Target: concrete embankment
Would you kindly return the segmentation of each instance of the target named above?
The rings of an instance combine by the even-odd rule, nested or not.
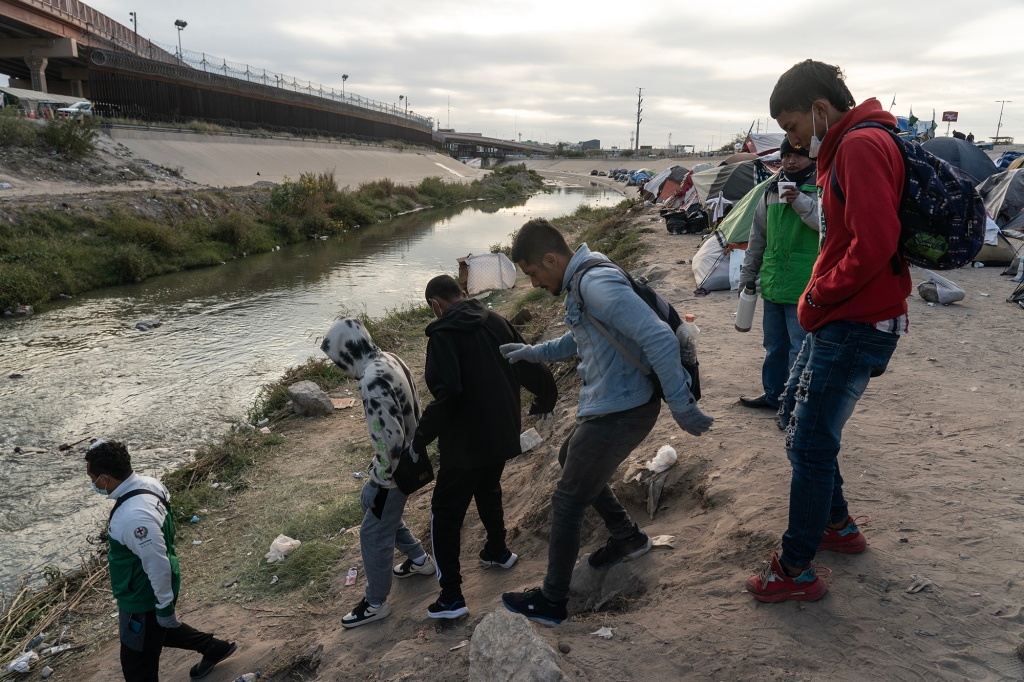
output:
[[[302,172],[333,172],[339,187],[355,187],[364,182],[388,178],[400,184],[416,184],[425,177],[438,176],[447,181],[468,181],[485,176],[487,172],[471,168],[448,156],[420,150],[399,150],[376,146],[359,146],[336,142],[268,139],[195,134],[164,131],[113,128],[106,131],[114,140],[130,149],[136,155],[166,168],[178,169],[185,178],[204,185],[225,187],[250,185],[259,181],[282,182],[285,176],[297,179]]]

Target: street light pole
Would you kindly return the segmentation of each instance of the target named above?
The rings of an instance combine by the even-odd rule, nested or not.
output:
[[[999,119],[997,126],[996,140],[994,141],[998,143],[998,139],[1000,135],[1001,125],[1001,121],[1003,114],[1003,110],[1006,103],[1012,103],[1012,101],[1006,100],[996,100],[1001,103]]]
[[[348,74],[343,74],[342,77],[342,81],[343,99],[345,99],[345,83],[349,77]]]
[[[137,18],[137,14],[134,10],[129,13],[131,16],[134,28],[134,49],[137,55],[138,51],[138,43]]]
[[[399,100],[399,104],[401,105],[405,97],[404,95],[400,95]]]
[[[187,22],[180,20],[175,20],[174,24],[177,28],[178,32],[179,44],[179,61],[183,61],[183,53],[181,39],[181,33],[183,29],[187,26]]]

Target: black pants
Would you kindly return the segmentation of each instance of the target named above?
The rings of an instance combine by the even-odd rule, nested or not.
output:
[[[471,500],[475,499],[478,513],[487,533],[485,552],[491,557],[500,558],[507,548],[500,480],[506,464],[502,463],[486,467],[471,469],[453,469],[439,468],[431,502],[431,534],[434,557],[443,597],[449,598],[461,595],[460,553],[461,549],[460,536],[462,525]]]
[[[123,674],[126,682],[159,682],[159,659],[163,647],[191,650],[204,655],[219,642],[210,634],[199,631],[183,623],[178,628],[165,628],[159,625],[154,611],[133,614],[121,611],[119,615],[120,635],[120,657]]]

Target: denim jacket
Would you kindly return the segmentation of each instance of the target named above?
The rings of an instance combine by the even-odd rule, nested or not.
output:
[[[627,279],[614,268],[593,268],[583,276],[579,285],[589,313],[604,325],[621,344],[648,367],[653,367],[664,389],[666,401],[673,412],[684,411],[692,402],[689,386],[690,378],[681,365],[679,343],[667,323],[660,320],[651,308],[634,293]],[[586,318],[579,307],[575,293],[569,290],[565,299],[567,334],[536,346],[541,359],[546,362],[567,360],[577,354],[581,360],[577,370],[585,385],[580,391],[577,417],[593,417],[627,410],[647,403],[653,395],[653,385]],[[580,264],[592,257],[607,258],[582,244],[576,251],[565,270],[562,285],[564,292]]]

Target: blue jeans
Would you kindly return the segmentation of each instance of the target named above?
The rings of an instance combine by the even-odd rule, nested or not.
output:
[[[635,524],[607,484],[617,468],[647,436],[653,428],[660,412],[661,400],[653,399],[639,407],[583,421],[574,426],[560,449],[559,459],[563,471],[552,498],[552,521],[549,542],[547,574],[541,592],[549,601],[562,601],[568,597],[573,570],[579,553],[582,525],[587,508],[592,506],[601,517],[613,539],[631,538]]]
[[[789,567],[801,569],[810,564],[820,545],[826,524],[843,522],[849,514],[842,488],[843,482],[837,459],[843,428],[871,379],[884,373],[899,339],[898,335],[883,332],[866,323],[839,321],[828,324],[812,334],[808,334],[793,367],[780,410],[780,416],[789,421],[786,433],[786,449],[792,468],[788,527],[782,539],[782,558]]]
[[[762,369],[762,384],[767,401],[777,406],[785,389],[791,368],[795,362],[806,334],[798,321],[796,304],[781,304],[764,300],[763,305],[763,343],[766,353]]]

